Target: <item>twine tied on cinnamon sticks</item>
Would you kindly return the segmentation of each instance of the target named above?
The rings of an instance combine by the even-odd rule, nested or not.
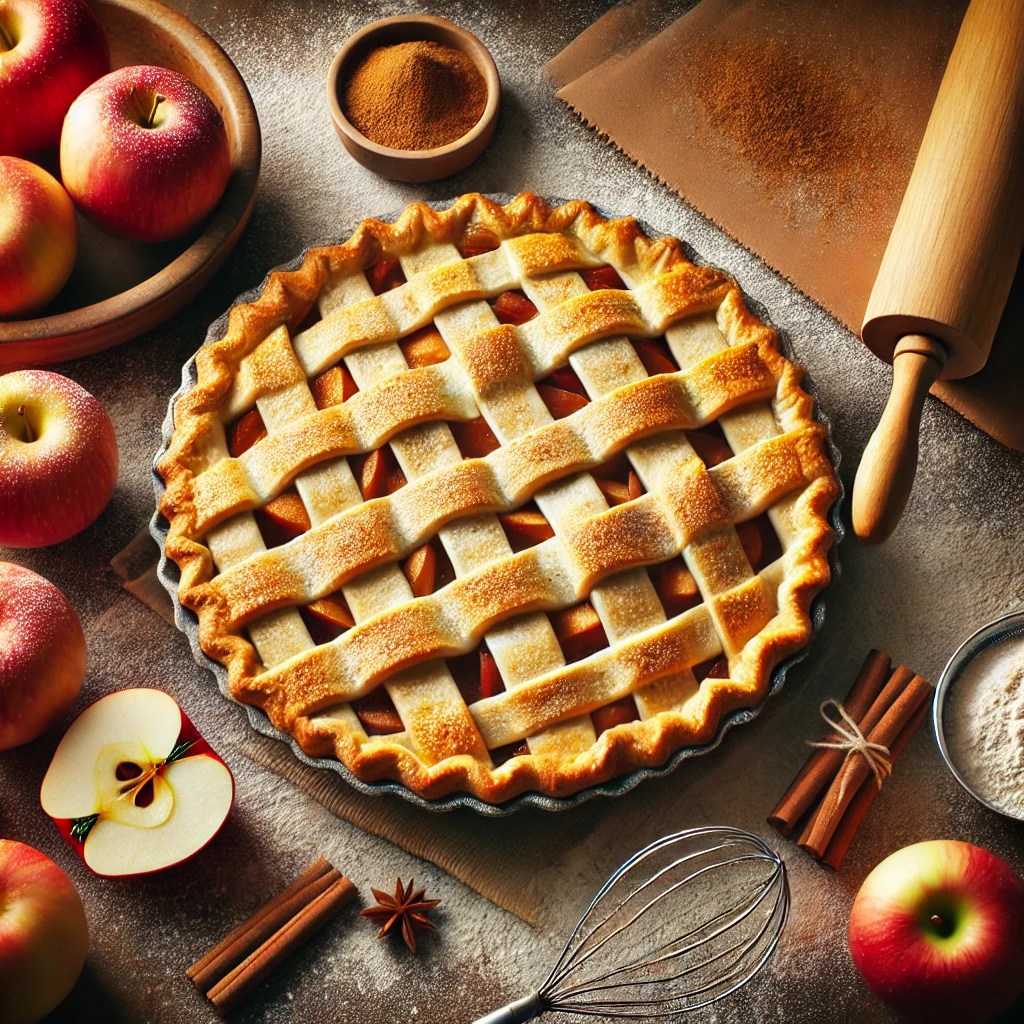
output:
[[[866,815],[896,761],[927,715],[932,689],[929,682],[902,664],[893,670],[889,655],[873,649],[868,655],[845,701],[826,701],[820,710],[834,730],[822,741],[809,744],[817,748],[767,819],[782,835],[792,836],[802,824],[797,844],[821,862],[838,869]],[[825,714],[832,704],[840,711],[840,723]]]

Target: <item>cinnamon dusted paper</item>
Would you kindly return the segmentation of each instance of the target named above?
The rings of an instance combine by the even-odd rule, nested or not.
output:
[[[704,0],[668,25],[664,0],[638,0],[614,7],[550,62],[546,71],[560,88],[558,96],[619,148],[765,260],[854,331],[858,329],[967,0]],[[1019,277],[987,370],[969,381],[941,381],[932,391],[1004,444],[1024,450],[1024,418],[1018,413],[1024,396],[1024,277]]]

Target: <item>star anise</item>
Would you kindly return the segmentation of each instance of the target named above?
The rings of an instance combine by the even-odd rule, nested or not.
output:
[[[398,879],[394,896],[375,888],[371,890],[378,904],[362,911],[360,915],[384,922],[378,934],[378,938],[386,934],[397,922],[401,922],[402,937],[410,950],[416,952],[415,928],[436,931],[434,923],[426,917],[426,913],[439,904],[440,900],[425,900],[425,888],[414,892],[412,879],[404,889],[401,879]]]

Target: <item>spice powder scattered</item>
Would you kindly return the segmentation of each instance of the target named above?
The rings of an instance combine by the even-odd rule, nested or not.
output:
[[[849,212],[861,205],[869,195],[875,197],[886,175],[905,180],[906,164],[914,155],[901,150],[881,96],[849,66],[835,65],[798,51],[780,39],[770,38],[756,42],[724,43],[702,42],[683,55],[679,71],[684,91],[694,96],[702,107],[708,128],[751,166],[757,178],[771,191],[788,192],[796,182],[802,206],[829,217],[845,206]],[[898,203],[902,188],[893,192]]]
[[[433,149],[454,142],[471,130],[483,114],[487,99],[487,84],[470,57],[459,50],[431,40],[405,42],[372,50],[361,61],[344,87],[344,109],[349,121],[370,140],[386,147],[407,150]]]

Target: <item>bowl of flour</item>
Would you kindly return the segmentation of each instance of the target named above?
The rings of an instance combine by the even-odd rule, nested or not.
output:
[[[954,653],[937,683],[934,707],[934,725],[941,752],[957,780],[984,805],[1014,819],[1024,820],[1024,610],[1005,615],[978,630]]]

